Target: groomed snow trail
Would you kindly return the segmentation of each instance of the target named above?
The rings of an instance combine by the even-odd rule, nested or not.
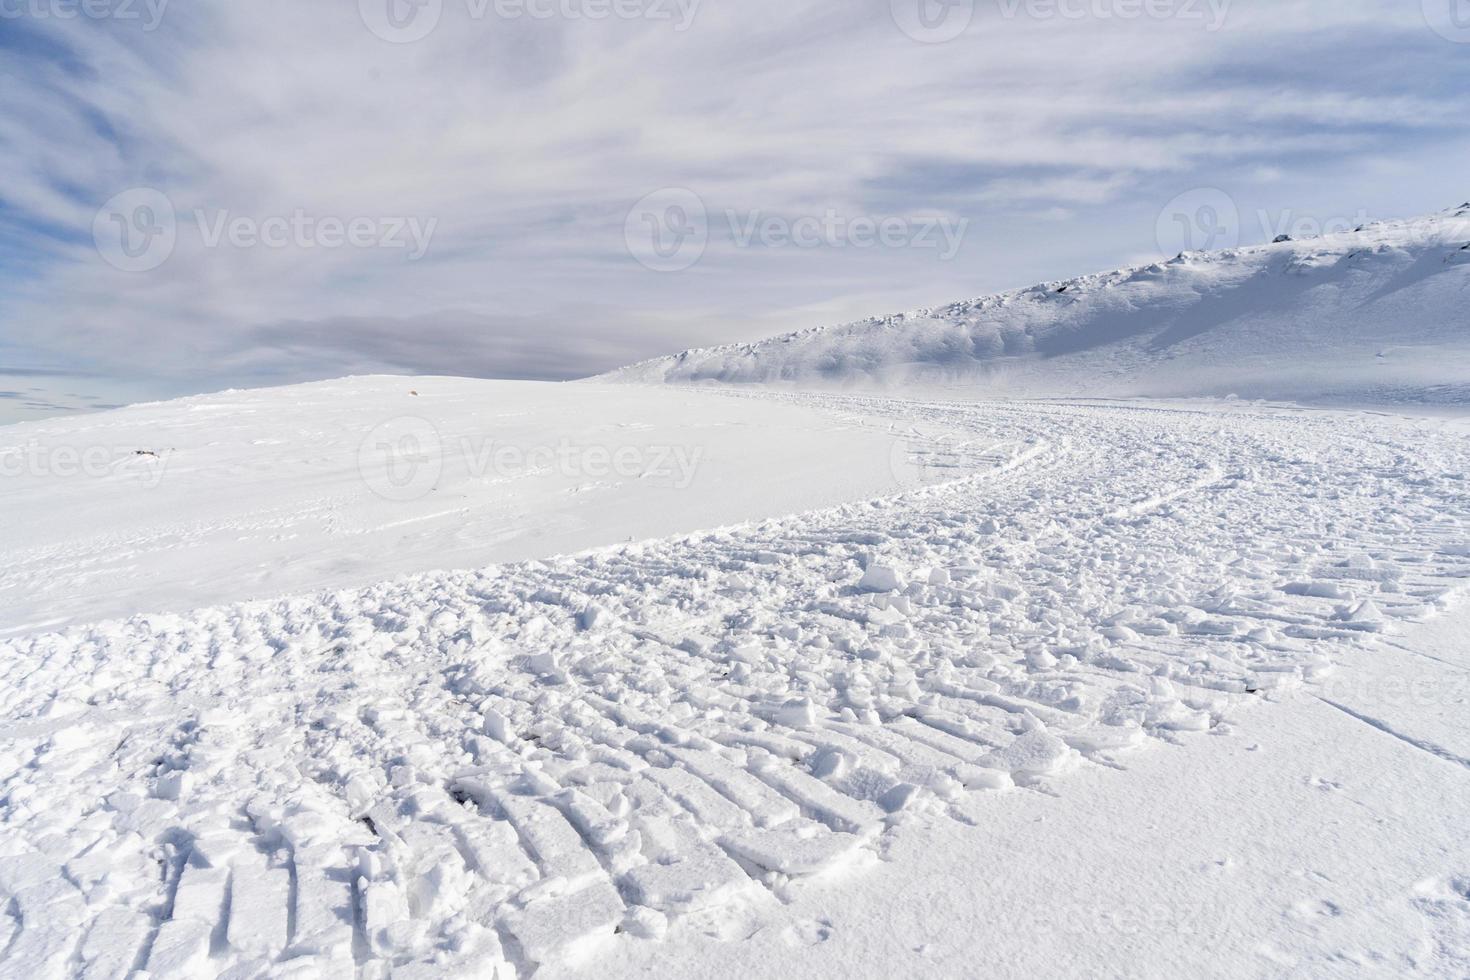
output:
[[[1401,621],[1429,617],[1470,580],[1470,443],[1451,427],[1374,415],[1075,404],[932,404],[813,395],[822,406],[887,417],[930,482],[899,497],[560,560],[423,576],[365,589],[89,626],[1,642],[0,973],[34,978],[152,976],[517,976],[575,961],[618,932],[652,943],[691,929],[739,941],[815,875],[830,885],[882,856],[885,832],[921,809],[970,820],[973,794],[1009,791],[1066,794],[1069,767],[1125,765],[1152,740],[1227,734],[1238,711],[1326,681],[1337,645],[1370,644]]]

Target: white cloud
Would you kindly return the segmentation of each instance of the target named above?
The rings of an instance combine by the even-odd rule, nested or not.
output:
[[[963,37],[942,45],[916,43],[895,27],[887,0],[702,0],[685,31],[669,20],[472,18],[473,0],[446,0],[439,26],[419,43],[389,44],[368,31],[352,1],[171,4],[157,32],[118,23],[28,22],[0,90],[0,231],[39,261],[0,298],[4,338],[24,352],[122,376],[215,383],[335,374],[367,367],[537,376],[590,371],[668,348],[749,337],[751,330],[816,324],[824,311],[885,312],[1113,264],[1145,247],[1159,206],[1189,186],[1228,186],[1245,209],[1294,206],[1286,196],[1332,181],[1342,209],[1427,209],[1430,184],[1384,192],[1382,170],[1436,166],[1465,131],[1445,70],[1453,53],[1398,3],[1236,0],[1219,32],[1187,20],[1007,19],[987,0]],[[689,272],[663,276],[638,266],[622,241],[628,208],[652,190],[691,187],[714,212],[867,216],[952,214],[971,219],[964,250],[948,264],[927,250],[739,249],[718,239]],[[265,222],[277,218],[436,222],[425,257],[380,247],[206,247],[193,212]],[[107,266],[90,243],[97,206],[137,185],[166,192],[180,216],[176,248],[155,272],[128,274]],[[1324,45],[1392,49],[1404,75],[1395,91],[1345,61],[1337,73],[1320,69]],[[1293,58],[1318,64],[1311,74],[1292,71]]]

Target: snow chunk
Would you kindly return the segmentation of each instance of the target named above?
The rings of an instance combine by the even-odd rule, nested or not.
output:
[[[776,711],[775,720],[777,724],[790,728],[809,729],[815,727],[816,721],[815,706],[810,699],[801,698],[789,700]]]
[[[616,621],[614,616],[605,608],[594,603],[586,606],[579,616],[578,621],[579,628],[584,631],[589,631],[612,626]]]
[[[904,580],[896,569],[882,565],[874,564],[869,566],[858,585],[858,590],[866,592],[888,592],[899,591],[905,587]]]
[[[1372,600],[1365,600],[1354,605],[1340,607],[1332,618],[1350,628],[1369,632],[1382,632],[1386,624],[1386,616]]]
[[[983,760],[982,764],[1007,771],[1020,781],[1055,773],[1066,767],[1076,757],[1076,753],[1061,739],[1043,730],[1038,729],[1021,735],[1006,748],[992,753]]]
[[[576,893],[533,901],[526,909],[509,913],[503,922],[528,959],[539,967],[566,961],[583,961],[603,940],[612,938],[615,928],[623,920],[624,908],[616,892],[608,882],[599,882]]]
[[[177,801],[187,794],[192,783],[192,776],[186,770],[173,770],[160,776],[155,785],[155,795],[161,800]]]
[[[860,837],[844,833],[823,833],[804,838],[785,830],[770,831],[743,831],[726,835],[720,842],[730,853],[761,868],[787,875],[810,875],[829,869],[850,859],[863,842]]]

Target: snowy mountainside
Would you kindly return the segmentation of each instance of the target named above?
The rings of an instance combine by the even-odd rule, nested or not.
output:
[[[1149,265],[1058,281],[942,307],[799,332],[754,343],[699,349],[635,364],[603,376],[602,380],[639,383],[783,383],[832,386],[973,386],[984,396],[1223,396],[1356,401],[1464,401],[1470,394],[1470,320],[1465,311],[1470,289],[1470,207],[1470,202],[1434,216],[1369,224],[1351,232],[1213,252],[1190,252]]]

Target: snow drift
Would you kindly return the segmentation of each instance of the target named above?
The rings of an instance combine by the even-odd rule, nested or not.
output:
[[[639,383],[784,383],[835,386],[966,386],[985,396],[1223,396],[1352,401],[1462,402],[1470,398],[1470,207],[1470,203],[1425,218],[1368,224],[1349,233],[1212,252],[1186,252],[1166,261],[840,326],[811,329],[755,343],[694,350],[629,366],[604,376],[604,380]]]

